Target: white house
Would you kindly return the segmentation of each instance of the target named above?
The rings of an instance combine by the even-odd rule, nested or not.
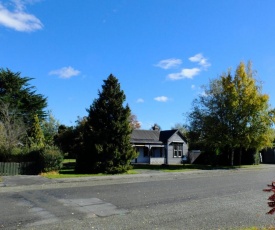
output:
[[[157,130],[133,130],[131,137],[131,144],[135,147],[139,154],[137,158],[132,160],[132,163],[137,163],[160,164],[168,164],[166,165],[175,164],[179,164],[187,162],[188,153],[188,149],[187,142],[185,138],[182,133],[178,130],[167,130],[163,131]]]

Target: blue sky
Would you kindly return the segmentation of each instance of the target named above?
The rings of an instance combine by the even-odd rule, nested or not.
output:
[[[241,61],[253,61],[253,67],[257,72],[257,79],[263,82],[263,92],[269,94],[271,107],[275,107],[274,75],[275,71],[275,0],[109,0],[7,0],[0,0],[0,66],[29,77],[36,78],[30,83],[36,86],[38,92],[48,97],[48,108],[61,123],[73,126],[78,116],[82,117],[87,115],[86,108],[89,108],[101,88],[103,81],[111,73],[117,77],[126,95],[126,101],[142,125],[142,129],[148,129],[156,122],[163,129],[169,129],[177,122],[185,123],[184,114],[190,110],[192,102],[202,91],[201,86],[230,69],[234,70]]]

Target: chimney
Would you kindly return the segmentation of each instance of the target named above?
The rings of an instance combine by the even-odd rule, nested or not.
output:
[[[160,127],[156,124],[154,124],[154,127],[153,125],[152,130],[159,131],[160,131]]]

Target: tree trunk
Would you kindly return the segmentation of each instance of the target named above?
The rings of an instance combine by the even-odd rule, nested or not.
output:
[[[242,148],[240,148],[239,155],[239,165],[241,165],[242,157]]]
[[[234,164],[234,148],[232,148],[231,153],[231,158],[230,161],[231,159],[230,165],[233,166]]]

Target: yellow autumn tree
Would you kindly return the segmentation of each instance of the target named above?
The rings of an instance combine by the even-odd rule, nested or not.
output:
[[[269,98],[267,94],[263,94],[261,85],[254,77],[254,73],[250,61],[246,67],[242,61],[236,69],[234,77],[229,70],[226,74],[222,74],[220,78],[215,80],[210,81],[209,86],[205,88],[205,95],[202,95],[194,101],[193,111],[189,114],[191,130],[200,134],[199,138],[201,142],[212,146],[217,149],[227,149],[230,154],[230,164],[233,165],[235,152],[239,150],[239,164],[241,163],[242,149],[247,149],[251,148],[258,149],[265,147],[271,146],[274,139],[274,133],[272,126],[275,120],[275,110],[271,109],[268,102]]]

